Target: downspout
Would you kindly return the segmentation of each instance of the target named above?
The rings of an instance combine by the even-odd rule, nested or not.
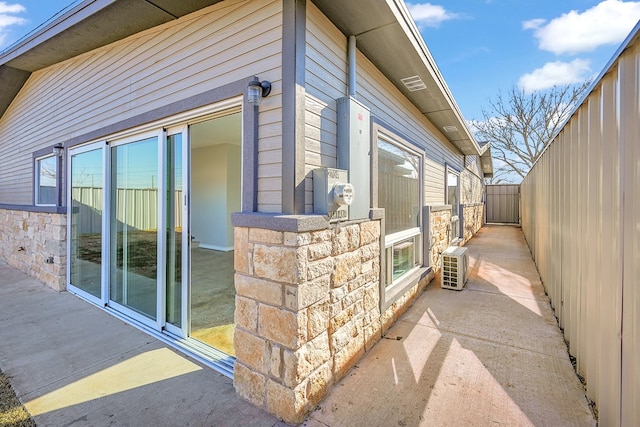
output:
[[[348,83],[349,97],[356,99],[356,41],[355,34],[348,37]]]

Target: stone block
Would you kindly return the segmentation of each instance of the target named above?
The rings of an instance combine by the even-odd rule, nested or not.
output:
[[[236,359],[246,366],[257,372],[264,373],[268,372],[268,369],[265,369],[265,364],[266,344],[265,340],[241,329],[237,328],[236,327],[234,337],[234,346],[236,355]]]
[[[307,410],[306,401],[306,384],[301,385],[293,389],[284,386],[273,380],[268,380],[266,387],[266,407],[269,412],[274,414],[288,423],[294,424],[298,424],[303,421]]]
[[[331,351],[329,345],[329,337],[326,331],[325,332],[294,351],[284,350],[284,384],[289,387],[294,388],[303,383],[311,373],[331,359]]]
[[[328,330],[330,315],[330,305],[327,301],[323,301],[309,307],[307,311],[308,325],[308,330],[307,335],[309,339],[313,339],[324,332]]]
[[[320,231],[315,231],[311,233],[310,238],[310,243],[312,244],[324,242],[331,242],[333,233],[332,230],[318,230]]]
[[[234,317],[236,326],[251,332],[257,332],[258,308],[258,302],[252,299],[236,295],[235,300],[235,306]]]
[[[306,341],[307,335],[307,319],[305,313],[297,313],[281,308],[260,304],[259,307],[259,320],[258,324],[259,334],[267,339],[271,340],[290,349],[297,349]]]
[[[312,261],[320,259],[325,258],[331,255],[332,251],[332,243],[329,241],[326,242],[316,243],[308,245],[308,260]]]
[[[360,271],[360,256],[358,252],[352,252],[334,257],[334,269],[332,279],[332,287],[338,287],[343,285],[355,278]]]
[[[285,246],[296,246],[296,247],[308,245],[310,242],[310,233],[302,233],[288,232],[284,232],[283,237]]]
[[[342,310],[335,315],[330,318],[330,332],[334,332],[341,328],[348,323],[356,321],[358,319],[360,319],[363,314],[363,301],[358,301],[354,304],[345,308],[341,300],[340,304],[342,305]]]
[[[235,286],[237,295],[254,299],[255,300],[269,304],[281,306],[283,303],[283,285],[268,280],[264,280],[253,277],[240,274],[235,274],[234,277]]]
[[[360,245],[360,228],[357,224],[343,227],[336,229],[332,237],[332,255],[336,256],[342,254],[356,250]]]
[[[272,230],[255,228],[249,228],[249,241],[255,243],[275,244],[278,245],[283,244],[284,240],[283,232],[276,231]]]
[[[359,224],[360,228],[360,243],[362,246],[378,241],[380,237],[380,221],[367,221]]]
[[[301,310],[319,301],[329,298],[329,290],[330,280],[329,276],[324,276],[311,281],[304,282],[296,286],[285,286],[285,307],[294,310]]]
[[[347,286],[348,288],[350,293],[355,291],[360,288],[366,283],[366,279],[364,275],[357,275],[354,279],[348,282]]]
[[[270,372],[273,378],[282,379],[283,374],[284,370],[284,351],[281,347],[277,346],[273,346],[271,349],[270,358]]]
[[[380,291],[377,283],[370,283],[364,287],[363,300],[363,308],[365,312],[375,309],[379,306]]]
[[[259,407],[263,407],[265,403],[266,387],[266,380],[265,376],[253,371],[240,363],[236,361],[234,368],[234,386],[237,394],[246,399],[250,402]]]
[[[351,306],[355,304],[359,301],[362,301],[364,296],[364,290],[360,287],[358,288],[357,288],[353,291],[348,293],[342,301],[343,307],[345,308]]]
[[[235,271],[247,274],[251,274],[249,266],[248,230],[249,228],[241,227],[234,227],[234,267]]]
[[[378,319],[371,323],[367,324],[364,328],[364,339],[365,351],[370,351],[373,347],[382,337],[382,332],[381,323],[379,319]]]
[[[327,393],[333,382],[333,364],[331,360],[320,367],[309,376],[309,380],[307,382],[307,388],[306,393],[308,405],[310,407],[315,407]]]
[[[333,374],[336,380],[343,378],[350,369],[361,359],[365,352],[363,335],[362,330],[359,336],[347,342],[347,344],[339,351],[335,353],[333,360]]]
[[[378,242],[374,242],[363,246],[360,248],[361,260],[363,262],[373,260],[379,258],[380,254],[380,247]]]
[[[263,278],[285,283],[294,284],[299,283],[306,278],[306,252],[300,248],[296,248],[277,246],[267,246],[259,244],[255,244],[253,254],[253,265],[254,275]]]
[[[334,267],[334,259],[329,257],[330,258],[325,258],[318,261],[310,262],[307,265],[307,280],[313,280],[322,276],[328,275],[332,274]]]
[[[349,291],[348,289],[348,285],[345,284],[345,285],[338,287],[330,289],[330,302],[332,303],[341,302],[341,300],[345,298]]]
[[[341,327],[334,330],[331,334],[331,347],[334,354],[339,352],[346,347],[359,342],[358,346],[364,346],[362,331],[362,322],[361,318],[355,318],[348,322],[347,322]]]

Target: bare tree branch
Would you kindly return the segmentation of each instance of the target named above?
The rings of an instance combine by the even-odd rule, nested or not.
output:
[[[511,88],[505,97],[499,92],[494,100],[489,100],[487,109],[482,109],[483,121],[472,123],[477,131],[476,136],[478,140],[490,141],[494,158],[503,166],[493,172],[502,174],[497,179],[504,181],[516,178],[524,178],[532,166],[537,160],[568,117],[590,84],[588,81],[577,85],[556,86],[549,90],[527,93],[515,87]]]

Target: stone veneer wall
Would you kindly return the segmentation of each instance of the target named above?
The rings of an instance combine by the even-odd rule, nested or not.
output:
[[[61,291],[65,289],[66,277],[66,236],[67,232],[66,215],[63,214],[0,209],[0,257],[10,265],[36,278],[55,290]],[[52,258],[52,263],[47,263],[48,258]]]
[[[441,268],[441,254],[450,244],[451,209],[451,205],[444,205],[440,206],[431,206],[429,209],[429,221],[431,233],[430,246],[430,265],[435,272]]]
[[[468,204],[463,206],[464,223],[463,238],[463,243],[468,242],[479,229],[483,226],[484,220],[484,203],[478,203],[476,204]]]
[[[380,220],[366,220],[329,226],[326,221],[316,221],[313,227],[295,225],[292,231],[275,231],[264,225],[243,226],[253,214],[237,214],[234,219],[235,249],[236,320],[235,341],[236,360],[234,382],[237,393],[257,405],[291,423],[298,423],[355,364],[382,336],[398,317],[417,297],[432,275],[412,287],[386,309],[384,313],[380,313]],[[281,217],[293,221],[314,221],[319,216]]]

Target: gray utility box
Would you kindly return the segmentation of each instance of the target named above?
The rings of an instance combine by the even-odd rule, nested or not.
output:
[[[333,168],[321,168],[313,170],[314,204],[314,213],[328,216],[330,222],[334,222],[349,219],[349,207],[354,199],[354,188],[347,182],[348,176],[347,171]]]
[[[369,218],[370,205],[371,159],[371,130],[370,110],[353,98],[347,97],[337,99],[337,167],[348,171],[348,182],[352,184],[357,194],[350,208],[350,219],[364,219]]]

